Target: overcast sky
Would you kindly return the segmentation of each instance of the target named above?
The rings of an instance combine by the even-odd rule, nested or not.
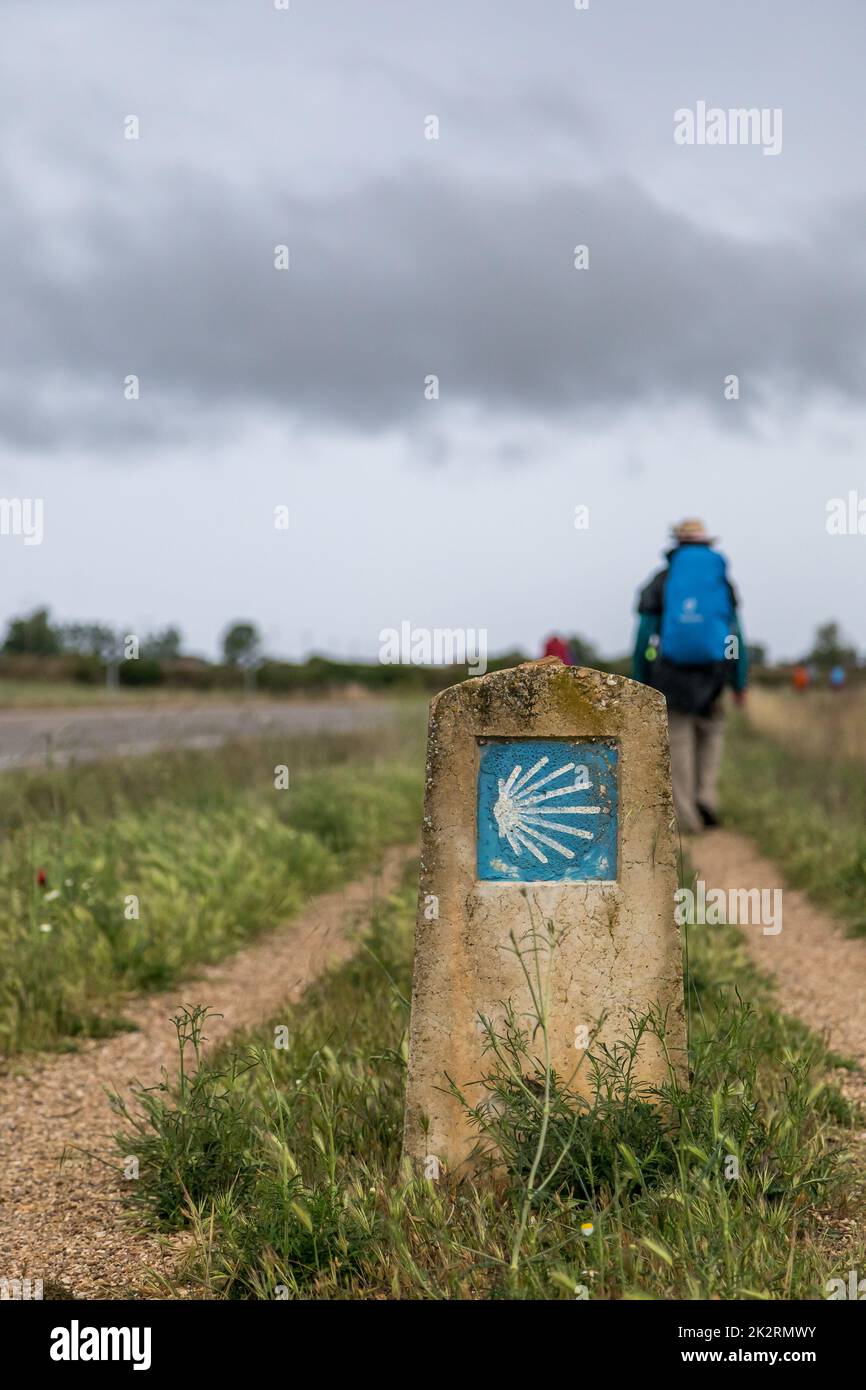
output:
[[[592,0],[584,12],[570,0],[293,0],[287,13],[269,0],[2,0],[0,75],[3,193],[0,211],[0,497],[45,499],[43,544],[0,535],[1,619],[45,603],[59,620],[102,618],[135,633],[175,621],[191,649],[211,655],[228,619],[256,620],[272,653],[376,656],[382,627],[486,628],[492,651],[520,645],[533,653],[551,629],[581,633],[610,653],[631,642],[635,591],[656,565],[672,520],[703,516],[731,561],[747,635],[783,657],[803,650],[816,624],[833,616],[866,649],[865,536],[827,534],[827,501],[866,488],[866,162],[863,157],[866,6],[858,0]],[[676,144],[674,112],[699,104],[781,111],[782,147]],[[289,507],[289,530],[274,528],[274,507]],[[589,246],[589,269],[574,268],[577,244]],[[724,398],[727,375],[739,376],[739,400]],[[125,400],[124,380],[139,377],[140,399]],[[276,246],[289,247],[289,270],[274,268]],[[425,378],[439,377],[439,400],[425,400]],[[589,507],[589,529],[575,530],[575,507]]]

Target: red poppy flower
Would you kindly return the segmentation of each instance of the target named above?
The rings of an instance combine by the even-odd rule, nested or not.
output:
[[[40,868],[37,874],[37,881],[40,886],[44,886],[47,881],[47,877],[46,873],[44,869]]]

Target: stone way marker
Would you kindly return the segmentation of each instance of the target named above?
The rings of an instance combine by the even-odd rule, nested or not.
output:
[[[630,1037],[629,1017],[658,1007],[667,1015],[666,1046],[680,1079],[687,1074],[680,935],[675,923],[676,857],[665,702],[658,692],[623,677],[564,665],[552,657],[451,686],[431,704],[403,1152],[430,1176],[464,1171],[479,1135],[448,1088],[447,1073],[474,1106],[484,1099],[483,1087],[474,1085],[489,1067],[480,1016],[500,1021],[507,1000],[532,1029],[531,1001],[512,942],[552,920],[560,943],[541,965],[550,964],[549,1031],[551,1066],[575,1090],[586,1080],[581,1064],[587,1036],[605,1016],[596,1040],[610,1044]],[[644,1034],[634,1077],[652,1084],[668,1079],[668,1066],[655,1035]]]

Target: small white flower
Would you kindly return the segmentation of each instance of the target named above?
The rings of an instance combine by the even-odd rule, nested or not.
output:
[[[44,895],[44,902],[50,902],[56,900],[61,896],[59,889],[55,889]]]
[[[44,933],[51,933],[53,929],[52,925],[48,923],[44,923],[39,925],[39,930]]]
[[[64,880],[65,886],[69,887],[73,887],[73,878],[68,878]]]

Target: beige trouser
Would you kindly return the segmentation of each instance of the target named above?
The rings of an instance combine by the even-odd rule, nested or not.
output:
[[[681,833],[690,833],[701,829],[703,825],[696,803],[715,813],[718,806],[718,780],[723,750],[724,728],[724,709],[720,700],[711,715],[704,717],[669,710],[668,715],[674,807]]]

